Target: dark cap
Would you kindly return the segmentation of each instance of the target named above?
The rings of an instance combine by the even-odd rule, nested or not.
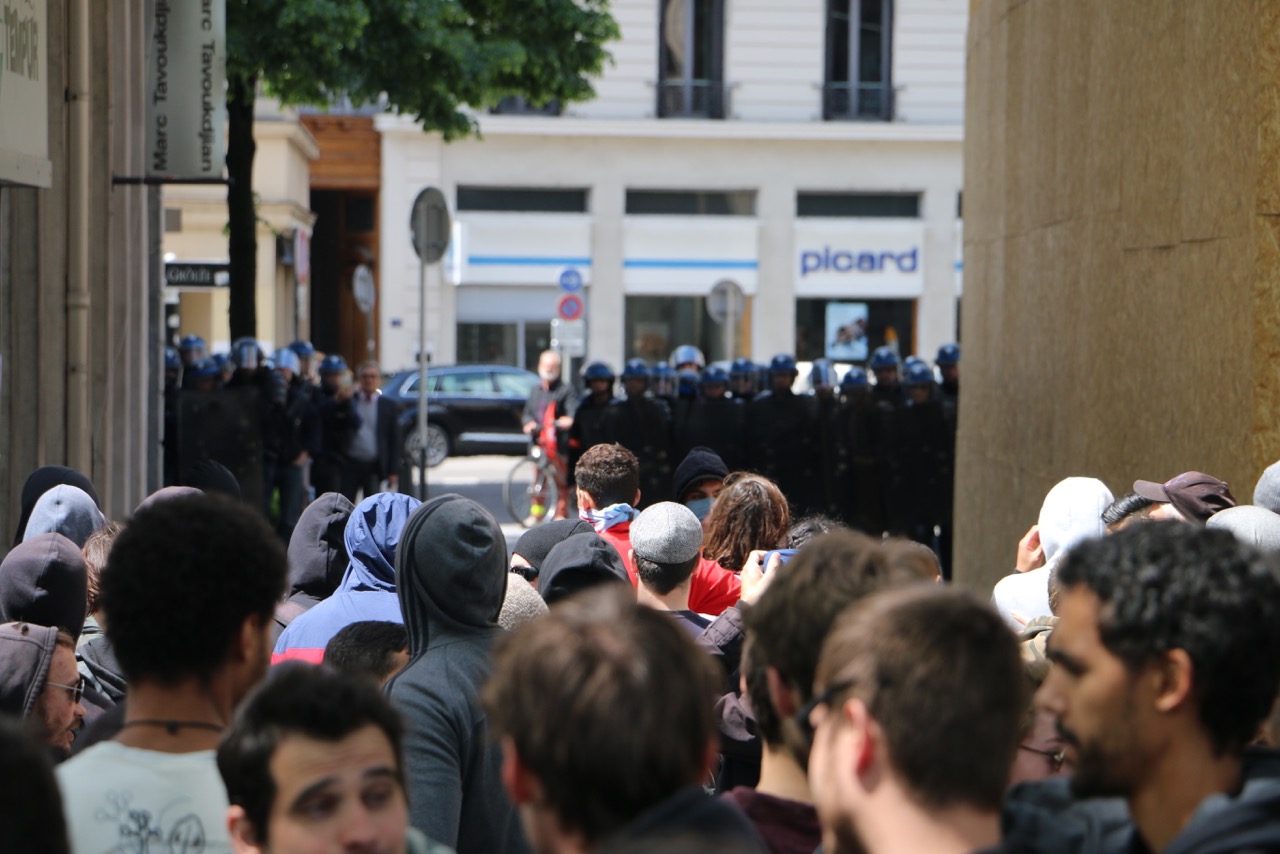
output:
[[[1202,472],[1190,471],[1179,475],[1163,484],[1141,480],[1135,481],[1133,489],[1137,494],[1152,501],[1171,504],[1186,519],[1203,523],[1220,510],[1236,506],[1236,501],[1230,492],[1227,483]]]

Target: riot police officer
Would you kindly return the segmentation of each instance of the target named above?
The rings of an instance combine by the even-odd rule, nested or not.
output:
[[[176,484],[179,474],[178,394],[182,384],[183,363],[177,349],[165,347],[165,372],[163,398],[163,477],[165,486]]]
[[[840,420],[843,437],[840,443],[847,458],[847,476],[843,478],[841,517],[852,527],[879,538],[885,530],[885,524],[876,438],[877,408],[870,396],[870,386],[865,370],[855,366],[846,373],[841,382]]]
[[[693,447],[708,447],[716,452],[731,471],[745,465],[745,428],[746,406],[742,400],[728,396],[729,375],[721,368],[712,366],[704,370],[699,380],[701,396],[692,403],[682,429],[677,433],[675,458],[683,459]]]
[[[791,355],[781,354],[771,360],[768,371],[770,388],[756,397],[748,406],[747,421],[748,461],[755,469],[775,482],[789,500],[794,518],[817,510],[814,483],[816,464],[814,449],[817,443],[815,412],[812,397],[795,395],[791,388],[798,374],[796,360]]]
[[[669,361],[670,366],[677,372],[689,370],[699,374],[706,368],[706,360],[700,349],[695,346],[686,344],[676,347],[671,354]]]
[[[958,419],[958,403],[960,376],[960,346],[954,342],[940,346],[935,359],[935,363],[941,376],[939,399],[948,430],[947,458],[942,485],[943,497],[942,520],[940,524],[939,553],[945,575],[949,578],[951,572],[954,496],[955,448]]]
[[[899,409],[896,427],[882,451],[893,470],[893,476],[886,500],[889,529],[894,533],[902,534],[937,550],[936,527],[944,520],[944,486],[950,479],[947,449],[949,441],[941,405],[935,398],[935,377],[929,364],[913,365],[903,380],[907,395],[905,404]]]
[[[309,461],[320,451],[321,437],[320,419],[310,386],[302,379],[300,361],[293,348],[282,348],[274,355],[274,367],[286,384],[286,398],[282,421],[281,443],[273,485],[279,492],[279,516],[276,530],[285,542],[289,542],[304,502],[303,493],[306,471]]]
[[[742,357],[733,360],[730,366],[729,373],[730,392],[734,398],[749,402],[757,393],[757,371],[755,363],[749,358]]]
[[[868,363],[868,369],[872,371],[875,378],[875,384],[872,390],[872,397],[878,401],[888,401],[895,404],[902,402],[901,375],[901,361],[896,351],[890,346],[881,346],[874,351]]]
[[[673,464],[672,457],[672,427],[671,412],[666,400],[647,393],[646,387],[653,379],[642,360],[632,359],[626,365],[622,374],[625,397],[616,401],[607,411],[605,431],[609,441],[621,444],[638,458],[641,495],[639,509],[654,503],[671,499]],[[665,363],[657,363],[652,371],[674,379],[674,374]],[[642,381],[641,370],[646,374]]]
[[[341,491],[342,473],[347,451],[360,423],[353,404],[354,388],[353,377],[341,355],[330,354],[321,361],[318,369],[320,376],[320,403],[317,408],[321,426],[321,445],[312,466],[311,481],[317,495]]]
[[[231,358],[236,369],[226,386],[226,390],[251,389],[256,390],[256,405],[259,417],[258,432],[261,467],[258,484],[241,482],[242,489],[246,491],[251,502],[257,496],[265,514],[268,510],[279,455],[285,430],[284,413],[287,397],[287,386],[284,378],[270,367],[256,340],[251,337],[242,337],[233,342]]]
[[[809,384],[815,412],[815,429],[819,454],[818,475],[813,491],[815,507],[822,513],[833,518],[839,518],[842,511],[842,493],[847,476],[847,455],[844,445],[844,432],[842,428],[840,402],[836,394],[837,386],[836,372],[830,360],[821,357],[812,363],[809,376]]]
[[[568,482],[575,485],[574,471],[578,460],[590,447],[607,441],[606,425],[608,409],[615,399],[614,391],[615,375],[611,367],[603,362],[597,361],[589,364],[582,370],[582,378],[587,390],[579,401],[569,433],[569,459]]]

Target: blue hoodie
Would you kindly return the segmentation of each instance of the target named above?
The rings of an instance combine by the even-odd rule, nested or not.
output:
[[[353,622],[370,620],[403,623],[397,593],[394,567],[396,552],[406,521],[422,503],[410,496],[396,493],[379,493],[365,499],[353,511],[345,527],[344,540],[350,559],[344,576],[335,593],[292,621],[277,641],[272,658],[273,664],[294,658],[319,664],[329,640],[341,629]]]

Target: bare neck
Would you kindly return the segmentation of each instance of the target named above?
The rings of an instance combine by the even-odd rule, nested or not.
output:
[[[922,807],[899,792],[896,796],[879,799],[858,822],[858,830],[867,851],[876,854],[914,854],[926,851],[932,854],[966,854],[998,844],[1000,837],[999,814],[964,805],[940,809]]]
[[[1240,757],[1232,752],[1216,756],[1206,736],[1174,739],[1168,749],[1157,754],[1147,771],[1146,783],[1130,794],[1128,801],[1130,813],[1142,837],[1153,852],[1163,851],[1181,833],[1200,804],[1210,795],[1236,792],[1242,783],[1242,765]]]
[[[677,587],[667,594],[657,594],[641,582],[637,587],[637,600],[639,604],[645,605],[656,610],[671,611],[689,611],[690,584],[686,583]]]
[[[207,682],[192,678],[170,685],[149,681],[143,681],[131,684],[125,699],[125,723],[115,740],[125,746],[171,753],[185,753],[216,748],[224,728],[229,726],[236,701],[225,680],[215,677]]]
[[[779,798],[809,804],[813,803],[806,773],[786,748],[771,745],[766,742],[763,750],[759,780],[755,788],[757,792]]]

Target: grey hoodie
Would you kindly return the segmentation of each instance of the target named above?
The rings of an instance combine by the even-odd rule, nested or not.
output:
[[[489,738],[478,691],[491,670],[490,647],[500,629],[495,621],[503,604],[508,577],[505,539],[495,519],[477,503],[457,495],[443,495],[421,506],[408,520],[401,535],[395,569],[401,613],[410,638],[410,662],[389,684],[390,697],[406,718],[405,755],[412,824],[436,841],[455,848],[458,854],[529,851],[516,812],[505,793],[500,778],[501,752]]]
[[[0,711],[24,719],[32,712],[45,686],[56,643],[57,628],[12,622],[0,625]]]
[[[6,621],[21,621],[64,629],[74,638],[78,639],[83,628],[87,606],[87,573],[81,552],[69,539],[57,533],[46,533],[27,540],[10,551],[0,564],[0,618]]]
[[[82,548],[90,535],[104,526],[107,521],[91,496],[84,491],[72,485],[59,485],[44,493],[37,501],[33,508],[23,535],[24,542],[44,533],[59,533],[74,542],[78,548]]]

